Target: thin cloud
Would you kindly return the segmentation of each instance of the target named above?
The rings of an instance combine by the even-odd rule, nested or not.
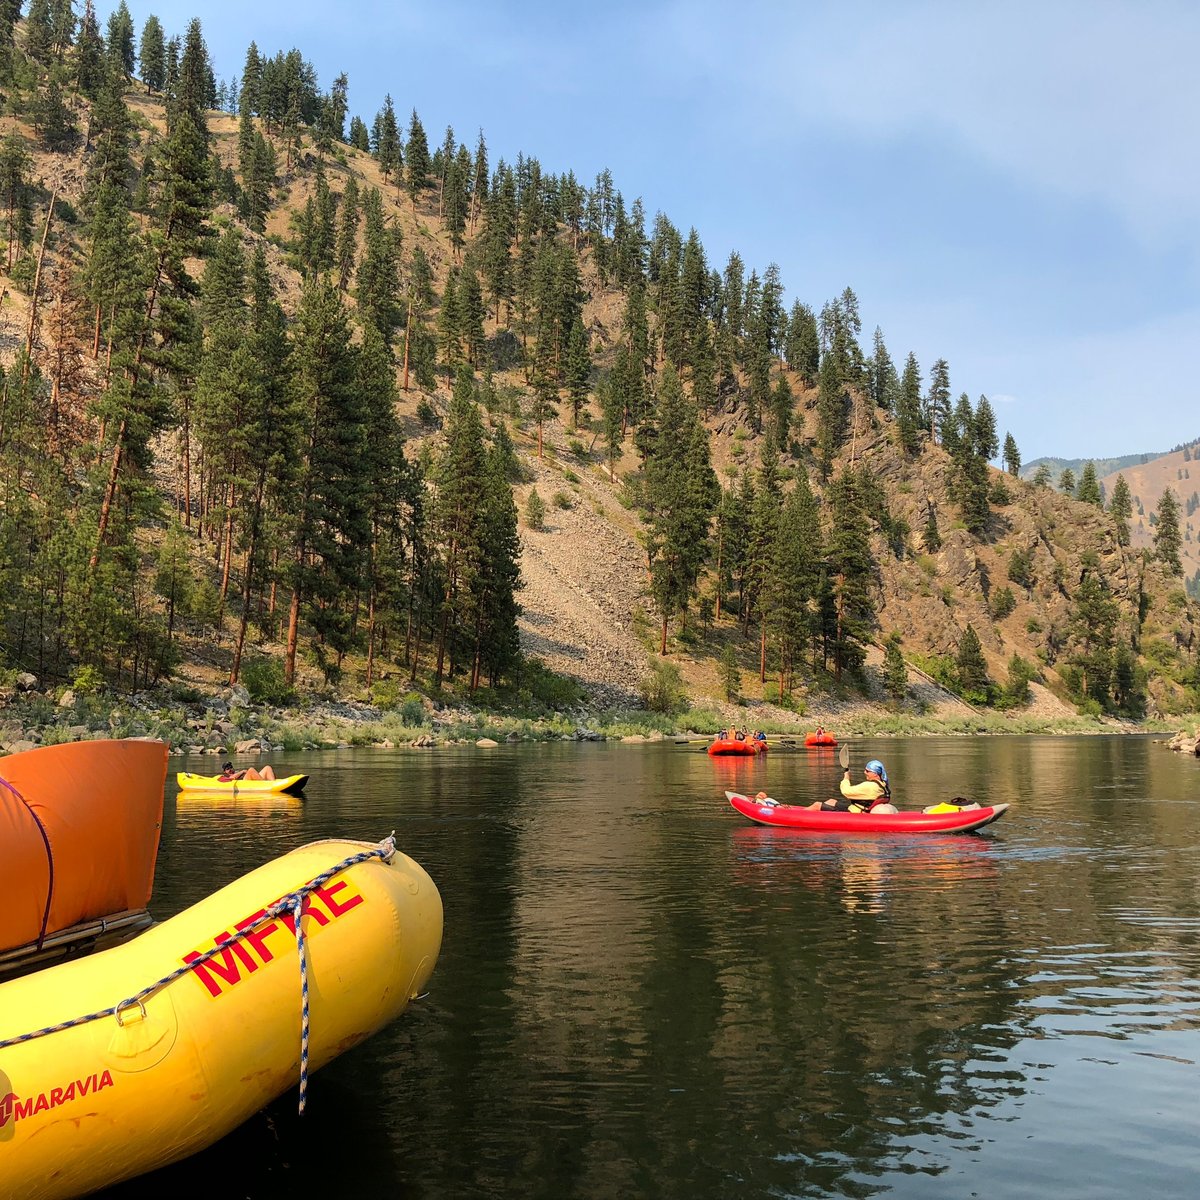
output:
[[[1137,4],[1069,0],[1061,3],[1008,3],[992,7],[941,3],[840,5],[835,8],[794,7],[679,3],[664,11],[661,19],[674,36],[676,55],[666,57],[666,69],[692,73],[688,59],[701,61],[717,80],[738,85],[726,90],[783,138],[817,128],[836,128],[868,143],[907,133],[936,138],[953,154],[967,154],[1029,185],[1074,198],[1098,200],[1119,214],[1137,236],[1152,244],[1183,237],[1196,241],[1195,213],[1200,206],[1200,166],[1184,149],[1193,141],[1194,114],[1200,110],[1200,7],[1173,3]]]

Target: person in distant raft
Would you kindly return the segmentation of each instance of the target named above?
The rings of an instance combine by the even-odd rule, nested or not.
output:
[[[805,807],[813,811],[828,810],[854,812],[894,813],[898,811],[890,802],[890,789],[886,770],[880,759],[869,760],[864,769],[864,781],[858,784],[850,784],[850,771],[846,768],[840,785],[841,797],[811,804]]]
[[[275,780],[276,776],[271,766],[267,764],[260,770],[253,767],[247,768],[243,770],[235,771],[232,763],[227,761],[223,765],[222,773],[218,777],[218,782],[230,782],[244,779],[251,780]]]

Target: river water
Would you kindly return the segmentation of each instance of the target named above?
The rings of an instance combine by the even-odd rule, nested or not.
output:
[[[302,1197],[844,1197],[1194,1197],[1200,1180],[1200,765],[1141,738],[981,738],[856,741],[852,763],[883,757],[900,807],[919,807],[958,794],[1014,807],[980,835],[895,838],[826,837],[750,826],[725,803],[725,787],[801,802],[832,794],[840,774],[835,753],[779,747],[759,761],[711,761],[698,746],[548,745],[399,752],[360,750],[277,757],[276,771],[311,773],[307,799],[176,799],[170,786],[152,912],[162,920],[277,854],[326,835],[396,839],[437,881],[445,906],[445,944],[428,994],[390,1027],[314,1076],[304,1119],[292,1093],[201,1156],[106,1193],[110,1196]],[[172,769],[211,769],[211,761],[172,760]]]

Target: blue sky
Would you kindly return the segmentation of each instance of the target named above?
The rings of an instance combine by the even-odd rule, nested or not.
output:
[[[607,0],[604,4],[443,0],[439,3],[316,3],[309,0],[146,4],[128,0],[137,30],[152,11],[171,35],[199,14],[219,78],[236,79],[251,39],[268,55],[295,46],[315,65],[323,88],[343,69],[349,75],[351,110],[369,123],[388,91],[402,116],[415,106],[434,145],[448,124],[472,147],[482,126],[492,160],[534,154],[551,172],[572,169],[587,184],[607,165],[628,202],[640,194],[650,215],[661,208],[683,232],[695,225],[713,265],[722,268],[732,248],[759,271],[777,261],[788,295],[817,307],[849,285],[859,297],[865,350],[878,324],[899,367],[915,351],[925,378],[936,357],[948,359],[954,393],[987,394],[1027,460],[1043,454],[1097,457],[1167,448],[1200,435],[1190,364],[1200,330],[1200,167],[1193,128],[1200,105],[1200,5],[1053,0],[976,5],[956,2],[730,3]]]

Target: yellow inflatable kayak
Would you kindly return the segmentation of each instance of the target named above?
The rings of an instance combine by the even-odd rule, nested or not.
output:
[[[244,794],[285,793],[296,794],[303,790],[309,779],[309,775],[295,775],[276,779],[258,780],[245,779],[222,781],[219,776],[207,776],[186,772],[178,772],[177,781],[180,791],[220,792],[233,795]]]
[[[0,1196],[39,1200],[81,1196],[186,1157],[219,1139],[289,1088],[299,1087],[302,1108],[308,1074],[394,1019],[427,984],[440,950],[443,914],[440,896],[428,874],[387,840],[379,845],[343,840],[311,843],[267,864],[124,946],[0,985]]]

